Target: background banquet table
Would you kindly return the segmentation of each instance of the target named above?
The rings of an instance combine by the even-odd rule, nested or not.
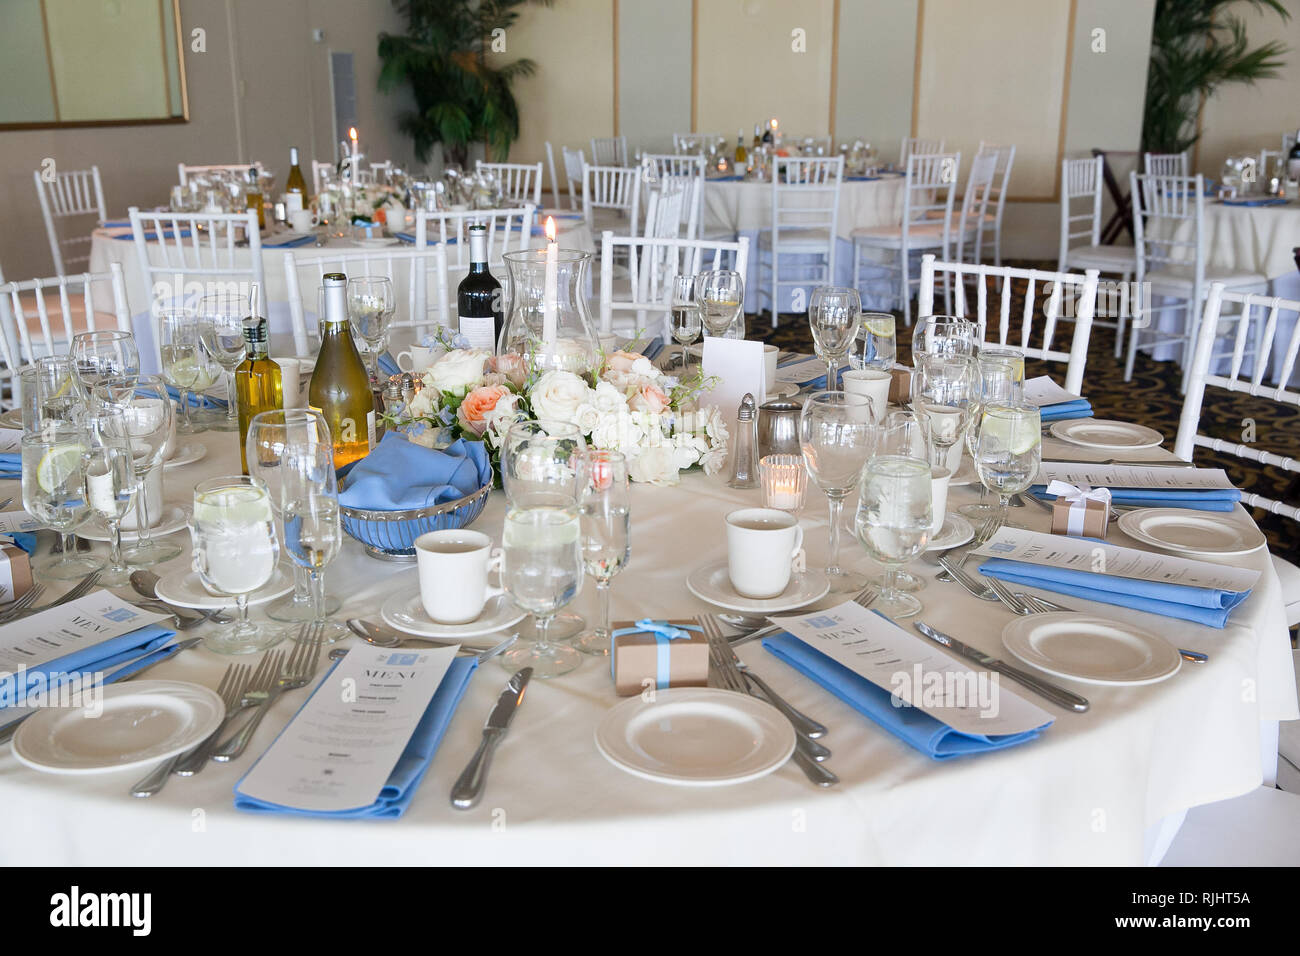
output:
[[[1004,864],[1141,864],[1159,827],[1191,806],[1243,794],[1261,783],[1260,723],[1297,717],[1290,654],[1277,581],[1265,551],[1234,560],[1263,572],[1258,586],[1223,631],[1073,599],[1077,609],[1130,620],[1211,657],[1159,684],[1129,689],[1070,684],[1093,701],[1089,714],[1073,715],[1030,695],[1057,720],[1038,740],[1004,751],[937,763],[912,750],[752,643],[738,652],[793,703],[829,726],[830,765],[843,782],[826,792],[812,787],[793,764],[750,784],[714,789],[675,788],[631,777],[606,762],[594,748],[593,729],[617,702],[605,659],[589,658],[576,673],[534,684],[496,758],[482,803],[467,813],[449,807],[449,789],[478,743],[483,720],[509,674],[494,662],[477,673],[406,816],[394,822],[326,821],[236,812],[231,789],[306,698],[298,691],[278,701],[245,756],[231,765],[211,765],[194,779],[172,779],[162,793],[145,802],[127,795],[141,771],[87,777],[45,776],[21,766],[6,746],[0,753],[0,863],[262,865],[569,863]],[[757,504],[758,493],[729,490],[720,478],[691,473],[676,487],[633,486],[632,562],[613,586],[614,617],[681,617],[709,610],[684,585],[689,570],[725,555],[722,516],[736,506]],[[923,619],[994,655],[1011,613],[934,579],[935,566],[921,561]],[[375,617],[385,595],[415,583],[415,571],[370,559],[346,537],[342,554],[326,573],[331,589],[344,599],[343,615]],[[167,499],[185,505],[198,479],[239,470],[231,436],[204,433],[208,458],[167,473]],[[148,675],[216,686],[227,660],[200,648],[165,662]],[[801,516],[811,566],[825,562],[825,501],[813,491]],[[499,538],[504,503],[496,492],[475,527]],[[1045,531],[1046,512],[1026,506],[1015,517]],[[577,609],[594,614],[594,589],[587,582]],[[844,551],[853,566],[869,565],[850,537]],[[974,497],[974,488],[953,488],[950,510]],[[1047,456],[1064,450],[1048,439]],[[186,567],[188,553],[169,567]],[[1127,543],[1116,528],[1109,540]]]

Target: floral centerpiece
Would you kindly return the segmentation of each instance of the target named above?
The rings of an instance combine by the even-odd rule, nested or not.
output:
[[[716,405],[699,406],[698,399],[715,384],[698,372],[685,380],[665,374],[640,352],[629,350],[600,355],[596,370],[586,375],[557,369],[529,375],[523,356],[462,347],[460,336],[439,343],[446,350],[422,373],[421,388],[406,407],[384,414],[388,424],[403,431],[411,441],[435,447],[462,437],[485,441],[495,466],[499,461],[499,449],[511,424],[530,419],[576,424],[590,447],[619,451],[627,457],[631,480],[661,485],[676,485],[682,471],[699,467],[712,476],[726,464],[729,437],[726,422]]]

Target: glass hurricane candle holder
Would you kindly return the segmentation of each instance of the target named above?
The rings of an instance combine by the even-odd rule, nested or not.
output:
[[[598,363],[599,347],[584,292],[592,254],[572,249],[546,248],[504,253],[509,277],[509,303],[499,353],[521,355],[531,376],[559,370],[583,375],[593,370]]]
[[[795,513],[803,507],[806,492],[808,475],[802,455],[774,454],[765,456],[759,462],[760,482],[764,507]]]

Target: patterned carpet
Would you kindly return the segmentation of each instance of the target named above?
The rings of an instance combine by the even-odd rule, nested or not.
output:
[[[1160,431],[1166,438],[1165,447],[1172,449],[1181,411],[1180,368],[1176,362],[1157,362],[1139,352],[1132,382],[1123,382],[1123,361],[1114,357],[1115,330],[1094,326],[1083,391],[1094,407],[1096,417],[1135,421]],[[1284,407],[1263,399],[1229,394],[1218,388],[1207,391],[1199,433],[1235,442],[1249,443],[1249,435],[1244,433],[1252,421],[1257,444],[1277,454],[1300,457],[1300,408]],[[1223,467],[1237,487],[1292,505],[1300,504],[1300,476],[1275,467],[1266,467],[1232,456],[1197,448],[1194,462],[1201,467]],[[811,336],[805,315],[783,314],[775,331],[766,314],[746,317],[750,335],[789,350],[813,352]],[[1272,552],[1300,564],[1300,527],[1294,522],[1255,508],[1254,517],[1267,536]],[[1051,373],[1058,382],[1063,381],[1064,364],[1027,361],[1026,377]],[[909,363],[911,330],[904,327],[899,312],[899,361]],[[1049,268],[1043,263],[1015,262],[1015,266]],[[1019,301],[1013,303],[1011,315],[1018,315]],[[1015,298],[1024,297],[1020,289]]]

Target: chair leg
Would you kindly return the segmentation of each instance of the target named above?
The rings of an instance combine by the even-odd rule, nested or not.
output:
[[[1184,329],[1181,358],[1182,372],[1180,382],[1180,394],[1185,394],[1189,386],[1193,352],[1199,332],[1200,317],[1199,296],[1194,295],[1193,300],[1188,302],[1187,309],[1187,317]]]
[[[1141,329],[1135,318],[1129,329],[1129,340],[1123,380],[1127,382],[1131,382],[1137,348],[1138,348]],[[1150,309],[1150,303],[1147,303],[1147,308]]]
[[[905,326],[910,328],[912,326],[909,277],[907,250],[903,247],[899,252],[900,293],[904,314]]]

